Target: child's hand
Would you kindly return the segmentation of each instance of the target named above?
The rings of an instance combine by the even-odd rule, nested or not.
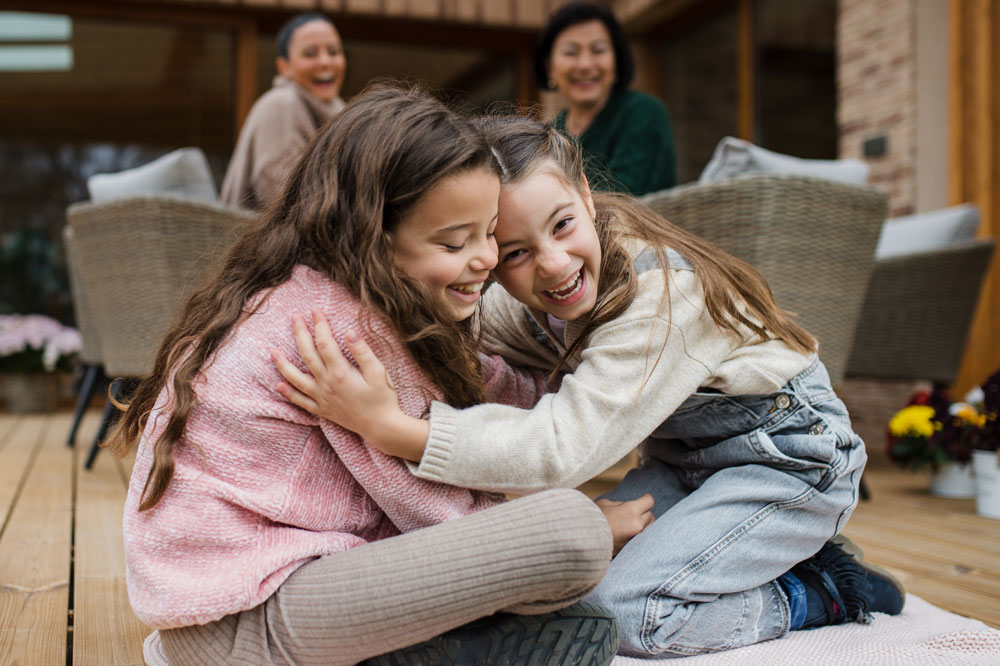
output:
[[[383,435],[383,427],[399,417],[407,418],[399,408],[395,391],[387,372],[382,364],[364,341],[352,331],[347,332],[346,338],[349,350],[358,364],[359,372],[342,354],[325,317],[321,312],[313,310],[315,342],[300,315],[293,316],[293,329],[298,349],[310,374],[303,373],[279,351],[272,351],[272,360],[286,381],[278,384],[276,390],[289,401],[313,414],[334,422],[346,429],[354,431],[377,446]],[[402,455],[396,451],[385,451],[391,455]]]
[[[595,502],[601,509],[612,530],[613,540],[613,555],[617,555],[621,548],[625,546],[631,538],[638,534],[655,521],[655,519],[651,512],[655,502],[650,494],[646,493],[638,498],[628,501],[616,501],[604,499],[600,499]]]

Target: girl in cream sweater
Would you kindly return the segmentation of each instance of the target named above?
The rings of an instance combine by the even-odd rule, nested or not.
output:
[[[651,493],[656,521],[621,550],[591,598],[613,609],[623,627],[621,652],[634,656],[685,655],[724,650],[782,636],[792,630],[850,621],[869,622],[873,611],[899,613],[904,596],[898,582],[854,558],[833,540],[855,508],[866,454],[817,354],[815,340],[776,305],[765,282],[753,268],[678,228],[627,197],[590,193],[574,146],[550,128],[531,120],[509,119],[483,122],[502,169],[498,228],[499,263],[493,273],[502,288],[491,288],[483,300],[482,345],[513,363],[566,374],[557,392],[544,395],[532,409],[491,404],[462,409],[434,401],[427,420],[402,415],[370,350],[360,343],[349,347],[363,373],[351,372],[327,345],[323,364],[311,368],[317,380],[286,367],[280,391],[291,401],[355,430],[383,451],[412,461],[418,477],[477,488],[522,493],[576,486],[604,470],[641,443],[641,462],[607,498],[620,501]]]

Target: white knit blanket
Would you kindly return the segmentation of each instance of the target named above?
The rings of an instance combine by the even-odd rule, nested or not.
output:
[[[878,666],[887,665],[954,666],[1000,664],[1000,630],[991,628],[979,621],[954,614],[908,594],[903,612],[898,616],[876,615],[872,625],[847,624],[805,631],[792,632],[783,638],[725,652],[677,659],[638,659],[620,656],[613,659],[612,666],[675,666],[681,662],[686,666],[717,666],[759,664],[793,664],[797,666]]]

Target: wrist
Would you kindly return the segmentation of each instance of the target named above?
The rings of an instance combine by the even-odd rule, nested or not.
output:
[[[401,412],[397,412],[393,417],[384,419],[372,424],[373,428],[371,442],[378,448],[389,455],[419,463],[423,455],[430,429],[428,421],[409,416]]]

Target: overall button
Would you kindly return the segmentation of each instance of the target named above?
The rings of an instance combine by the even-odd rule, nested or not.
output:
[[[810,427],[809,432],[810,435],[819,435],[821,434],[826,430],[822,424],[815,424]]]
[[[775,406],[780,409],[786,409],[791,405],[791,400],[789,396],[785,394],[781,394],[776,397]]]

